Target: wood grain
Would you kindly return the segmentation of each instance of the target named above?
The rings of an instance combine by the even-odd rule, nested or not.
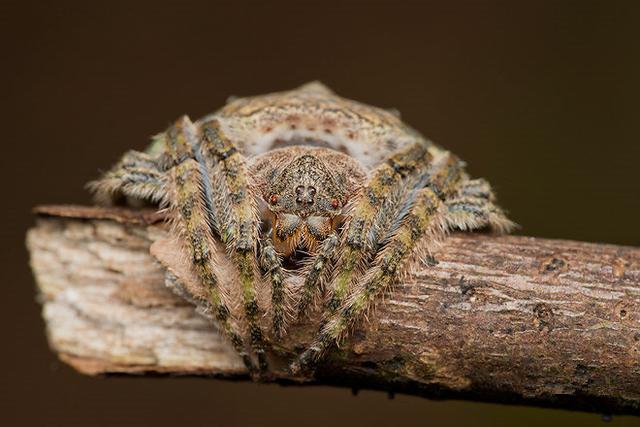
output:
[[[409,393],[437,399],[450,398],[547,406],[603,412],[640,414],[640,248],[513,236],[495,236],[479,234],[453,234],[435,255],[436,265],[425,265],[404,280],[376,309],[375,315],[359,325],[342,348],[332,353],[315,378],[290,378],[285,369],[275,370],[274,381],[290,383],[317,383]],[[86,374],[136,373],[216,376],[248,378],[240,360],[206,317],[198,314],[193,305],[170,290],[176,287],[176,274],[168,274],[148,250],[154,242],[170,241],[161,217],[150,212],[74,207],[39,207],[37,225],[28,232],[27,241],[51,346],[64,361]],[[295,351],[297,330],[305,331],[302,324],[280,348],[284,353]]]

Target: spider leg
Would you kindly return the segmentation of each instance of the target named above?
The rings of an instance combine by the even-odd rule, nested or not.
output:
[[[95,200],[101,204],[111,204],[120,197],[131,197],[150,201],[156,203],[163,202],[165,193],[162,182],[162,171],[156,159],[145,153],[132,150],[126,153],[116,165],[98,180],[89,182],[86,187],[94,194]]]
[[[213,255],[215,251],[210,227],[206,219],[207,215],[206,208],[202,200],[201,187],[199,180],[199,166],[195,160],[189,159],[174,168],[171,172],[175,188],[175,204],[174,208],[178,213],[179,218],[177,222],[182,236],[187,243],[192,256],[192,262],[200,280],[207,289],[209,296],[208,301],[211,305],[216,319],[247,367],[251,372],[255,372],[255,367],[245,349],[242,337],[234,327],[231,321],[230,310],[225,302],[219,286],[218,279],[212,268],[216,263]]]
[[[324,240],[318,252],[302,270],[301,274],[305,279],[298,302],[296,315],[298,319],[305,315],[314,299],[320,293],[327,278],[330,273],[334,258],[340,247],[340,237],[334,232]],[[394,187],[397,191],[390,190],[390,194],[384,199],[371,220],[370,231],[368,235],[369,247],[363,251],[363,258],[370,257],[372,253],[381,243],[382,232],[390,227],[392,219],[399,214],[399,211],[402,207],[400,201],[403,185]],[[332,305],[338,305],[333,300]],[[338,298],[334,294],[333,298]]]
[[[242,336],[232,322],[231,313],[214,270],[217,261],[215,256],[216,250],[210,220],[210,211],[203,188],[202,170],[200,164],[192,157],[196,134],[195,128],[188,118],[183,117],[167,131],[167,153],[176,165],[169,170],[169,178],[166,190],[172,195],[170,209],[174,214],[176,228],[186,243],[191,254],[193,267],[202,283],[207,289],[210,303],[217,321],[250,372],[255,372],[255,367],[245,348]]]
[[[156,138],[157,152],[155,156],[146,153],[131,151],[125,154],[118,163],[100,179],[88,184],[99,202],[110,204],[118,197],[127,196],[167,204],[172,213],[175,227],[186,243],[191,254],[194,268],[204,286],[206,286],[209,294],[209,301],[218,322],[251,373],[256,371],[254,364],[245,349],[242,337],[232,322],[230,311],[213,268],[216,264],[214,233],[218,229],[216,208],[212,202],[210,179],[207,167],[198,150],[198,130],[186,116],[180,119],[163,134]],[[222,240],[228,243],[233,232],[227,227],[228,234],[219,233]],[[258,355],[261,369],[265,367],[263,350],[263,356]],[[251,326],[252,342],[256,335],[253,324]],[[245,278],[245,274],[240,264],[241,278]],[[241,233],[239,241],[246,241]],[[241,228],[246,225],[241,222]]]
[[[252,346],[257,356],[260,370],[264,372],[268,370],[263,333],[258,322],[259,312],[255,285],[257,273],[256,254],[258,243],[258,212],[255,199],[251,196],[248,170],[244,157],[235,146],[223,133],[216,119],[202,124],[201,130],[202,134],[201,147],[203,158],[212,174],[215,188],[214,201],[218,232],[238,269],[245,315],[248,323]]]
[[[430,188],[425,188],[420,191],[413,206],[387,246],[375,259],[375,267],[365,275],[365,284],[346,299],[340,309],[336,310],[324,326],[312,345],[302,354],[292,367],[294,372],[304,369],[312,369],[314,364],[326,349],[340,339],[349,326],[365,312],[374,301],[376,297],[391,285],[401,264],[415,246],[417,242],[427,231],[434,218],[435,213],[440,202],[438,198]]]
[[[423,180],[418,179],[416,188],[409,191],[405,201],[409,201],[408,209],[400,217],[400,221],[389,228],[390,236],[382,238],[386,243],[382,249],[376,252],[371,266],[365,274],[361,286],[353,286],[350,281],[343,291],[343,295],[338,301],[334,294],[329,309],[329,316],[324,322],[318,335],[311,346],[301,354],[291,366],[293,373],[305,369],[312,369],[324,352],[341,338],[351,324],[361,317],[383,291],[389,287],[402,269],[413,251],[418,246],[425,236],[434,237],[444,234],[440,211],[442,202],[454,192],[458,182],[465,177],[458,159],[447,153],[435,160],[425,153],[422,157],[427,161],[433,161],[425,188]],[[340,270],[335,280],[339,280],[344,273]],[[354,216],[353,222],[359,218]]]
[[[485,227],[489,227],[494,230],[501,233],[511,231],[516,225],[509,220],[501,209],[493,204],[495,197],[490,185],[484,179],[475,179],[463,183],[459,192],[455,197],[446,201],[447,212],[445,217],[450,228],[462,230],[471,230]]]
[[[270,279],[272,292],[272,298],[271,298],[273,314],[272,326],[273,334],[278,338],[283,335],[286,322],[285,315],[285,298],[284,277],[282,269],[282,261],[280,256],[277,252],[270,238],[266,238],[261,241],[260,250],[260,262],[261,266]]]
[[[325,238],[317,254],[312,258],[310,263],[303,269],[301,273],[305,279],[302,289],[302,293],[298,302],[296,312],[297,319],[305,314],[309,306],[320,290],[320,285],[325,277],[328,269],[339,245],[339,240],[338,235],[334,232]]]
[[[403,179],[419,170],[430,161],[431,156],[424,145],[417,143],[395,153],[384,163],[374,170],[370,179],[354,205],[349,223],[344,235],[344,248],[341,253],[336,267],[337,273],[333,280],[329,289],[330,297],[328,304],[329,313],[333,313],[342,306],[352,284],[362,273],[366,266],[368,259],[377,250],[377,246],[384,231],[383,225],[390,219],[382,209],[388,196],[396,188],[402,184]]]

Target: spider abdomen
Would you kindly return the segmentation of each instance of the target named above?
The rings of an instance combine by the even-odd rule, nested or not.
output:
[[[213,115],[206,117],[204,121],[214,118],[219,120],[224,131],[248,156],[258,155],[274,149],[295,145],[316,146],[329,148],[345,153],[355,159],[365,168],[369,169],[383,160],[393,151],[420,140],[429,145],[423,137],[402,122],[393,112],[340,97],[319,82],[311,82],[293,91],[282,92],[247,98],[235,99]]]

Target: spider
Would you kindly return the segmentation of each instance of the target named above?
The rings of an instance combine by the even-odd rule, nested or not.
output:
[[[424,259],[449,230],[489,228],[497,232],[508,232],[514,225],[494,202],[494,193],[486,180],[469,178],[460,159],[430,142],[401,121],[397,113],[340,97],[317,81],[290,91],[233,100],[213,114],[193,123],[186,115],[155,137],[146,152],[128,151],[117,165],[89,185],[99,203],[113,203],[123,198],[147,200],[166,208],[175,234],[185,248],[216,321],[255,378],[261,378],[269,373],[268,347],[288,334],[288,330],[320,304],[317,334],[309,346],[291,358],[291,372],[313,372],[326,353],[346,336],[349,330],[402,275]],[[218,267],[224,256],[233,264],[233,274],[221,274]],[[260,284],[267,284],[268,298],[260,298]],[[292,276],[300,278],[295,285],[288,282]]]

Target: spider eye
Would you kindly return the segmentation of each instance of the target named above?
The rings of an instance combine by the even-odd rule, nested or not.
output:
[[[269,200],[272,205],[274,205],[278,202],[279,198],[279,196],[275,194],[274,194],[272,195],[271,195]]]
[[[331,200],[331,206],[335,209],[339,207],[339,201],[335,198]]]

